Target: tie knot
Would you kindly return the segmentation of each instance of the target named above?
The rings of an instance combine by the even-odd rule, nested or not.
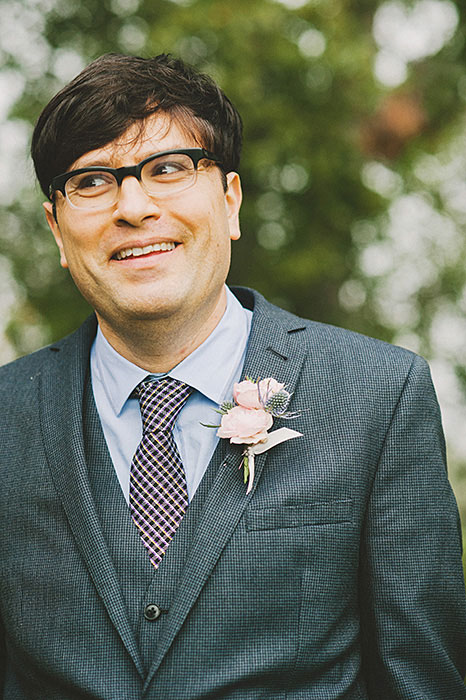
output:
[[[192,387],[176,379],[168,377],[157,381],[145,381],[141,382],[136,389],[139,399],[141,413],[143,424],[143,433],[157,431],[171,431],[178,415],[181,409],[192,391]]]

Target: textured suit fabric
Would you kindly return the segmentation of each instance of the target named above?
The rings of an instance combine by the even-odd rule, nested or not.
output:
[[[346,331],[299,319],[266,303],[259,295],[237,290],[244,304],[255,308],[244,374],[253,377],[273,376],[294,392],[290,408],[301,415],[286,425],[304,433],[256,458],[256,478],[248,496],[239,471],[242,450],[222,440],[157,572],[144,569],[144,549],[134,532],[106,449],[87,378],[89,351],[96,325],[91,318],[74,336],[0,369],[3,406],[0,419],[0,597],[3,699],[12,700],[277,700],[465,700],[466,611],[457,510],[446,476],[439,412],[426,363],[411,353]],[[154,622],[144,619],[143,608],[153,602],[164,611]]]

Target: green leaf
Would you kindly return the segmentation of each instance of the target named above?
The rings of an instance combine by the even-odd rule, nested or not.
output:
[[[248,453],[245,453],[243,459],[243,475],[244,482],[245,484],[248,480],[249,474],[249,458],[247,454]]]

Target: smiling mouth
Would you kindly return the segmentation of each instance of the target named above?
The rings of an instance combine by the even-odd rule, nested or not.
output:
[[[113,257],[117,260],[123,260],[123,259],[139,257],[145,255],[156,252],[164,252],[174,250],[177,244],[173,242],[164,242],[140,247],[127,248],[117,252]]]

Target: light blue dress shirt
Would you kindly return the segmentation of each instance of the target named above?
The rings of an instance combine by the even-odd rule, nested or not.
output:
[[[222,402],[231,399],[234,383],[240,380],[253,313],[243,307],[227,287],[227,306],[224,315],[214,330],[202,344],[167,374],[190,385],[194,389],[180,413],[173,432],[185,469],[189,499],[193,496],[202,478],[218,442],[215,429],[203,427],[200,423],[217,424],[221,418],[215,411]],[[149,373],[122,357],[106,340],[99,328],[91,350],[90,363],[93,392],[108,448],[125,498],[129,501],[129,484],[131,460],[142,437],[142,423],[138,399],[130,397],[134,389]]]

